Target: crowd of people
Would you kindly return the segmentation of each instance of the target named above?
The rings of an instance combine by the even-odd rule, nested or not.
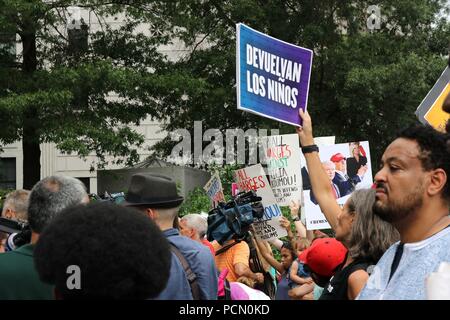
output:
[[[300,218],[300,204],[293,202],[290,207],[291,217],[279,220],[289,235],[284,240],[263,241],[253,236],[251,227],[247,239],[231,239],[221,244],[206,237],[208,226],[206,215],[194,213],[179,217],[179,208],[184,199],[178,194],[175,182],[166,176],[154,174],[136,174],[132,176],[124,202],[119,205],[105,202],[90,202],[83,183],[75,178],[57,175],[44,178],[30,190],[16,190],[7,196],[3,205],[2,218],[27,223],[30,235],[28,242],[24,244],[3,233],[0,257],[0,299],[85,299],[232,300],[285,300],[426,299],[426,278],[444,262],[450,262],[450,185],[450,139],[448,133],[441,133],[427,126],[415,125],[401,131],[385,150],[372,188],[353,191],[342,209],[336,201],[335,191],[346,193],[344,180],[355,186],[365,172],[364,156],[358,146],[354,146],[351,170],[343,170],[346,158],[339,154],[333,155],[325,167],[318,156],[319,148],[314,145],[311,117],[300,109],[303,126],[297,130],[309,174],[309,181],[314,197],[332,228],[332,236],[319,231],[308,231]],[[350,174],[334,175],[331,183],[328,168]]]

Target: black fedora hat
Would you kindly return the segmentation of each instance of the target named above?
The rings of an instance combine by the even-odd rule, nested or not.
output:
[[[146,174],[140,173],[132,176],[128,192],[122,205],[127,206],[147,206],[151,208],[174,208],[180,205],[184,200],[182,196],[178,195],[175,182],[167,176],[156,174]]]

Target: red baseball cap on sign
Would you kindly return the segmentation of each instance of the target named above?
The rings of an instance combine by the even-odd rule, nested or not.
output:
[[[299,260],[303,262],[316,274],[325,277],[330,277],[334,274],[337,267],[344,262],[347,252],[347,250],[342,243],[333,238],[320,238],[313,241],[311,247],[303,251],[299,256]]]
[[[347,158],[343,156],[342,153],[337,153],[333,155],[330,159],[330,161],[334,162],[338,162],[342,160],[344,160]]]

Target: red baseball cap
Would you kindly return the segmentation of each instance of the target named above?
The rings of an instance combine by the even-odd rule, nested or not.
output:
[[[320,276],[326,277],[330,277],[334,274],[337,267],[344,262],[347,252],[347,250],[342,243],[333,238],[319,238],[314,240],[311,246],[300,254],[299,260],[305,263],[311,270],[313,272]]]
[[[337,153],[333,155],[330,159],[330,161],[335,162],[341,162],[339,161],[344,160],[347,158],[343,156],[342,153]]]

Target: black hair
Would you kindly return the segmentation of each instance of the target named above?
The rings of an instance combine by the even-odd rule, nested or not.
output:
[[[413,125],[401,131],[396,137],[416,141],[419,147],[419,159],[424,170],[428,171],[440,168],[446,172],[447,180],[443,190],[443,198],[450,202],[450,151],[447,147],[447,141],[450,139],[449,134],[439,132],[428,125]]]
[[[42,281],[54,285],[57,293],[64,299],[148,299],[156,296],[165,288],[170,274],[171,252],[168,242],[160,230],[153,221],[136,210],[108,203],[94,203],[87,205],[81,205],[65,209],[44,229],[34,250],[34,259],[36,268]],[[69,266],[78,266],[80,271],[80,289],[68,288],[67,282],[72,274],[68,274]]]
[[[283,243],[281,247],[281,249],[285,248],[285,249],[289,250],[292,256],[292,259],[293,261],[297,259],[297,254],[291,243],[286,241],[283,241]]]

